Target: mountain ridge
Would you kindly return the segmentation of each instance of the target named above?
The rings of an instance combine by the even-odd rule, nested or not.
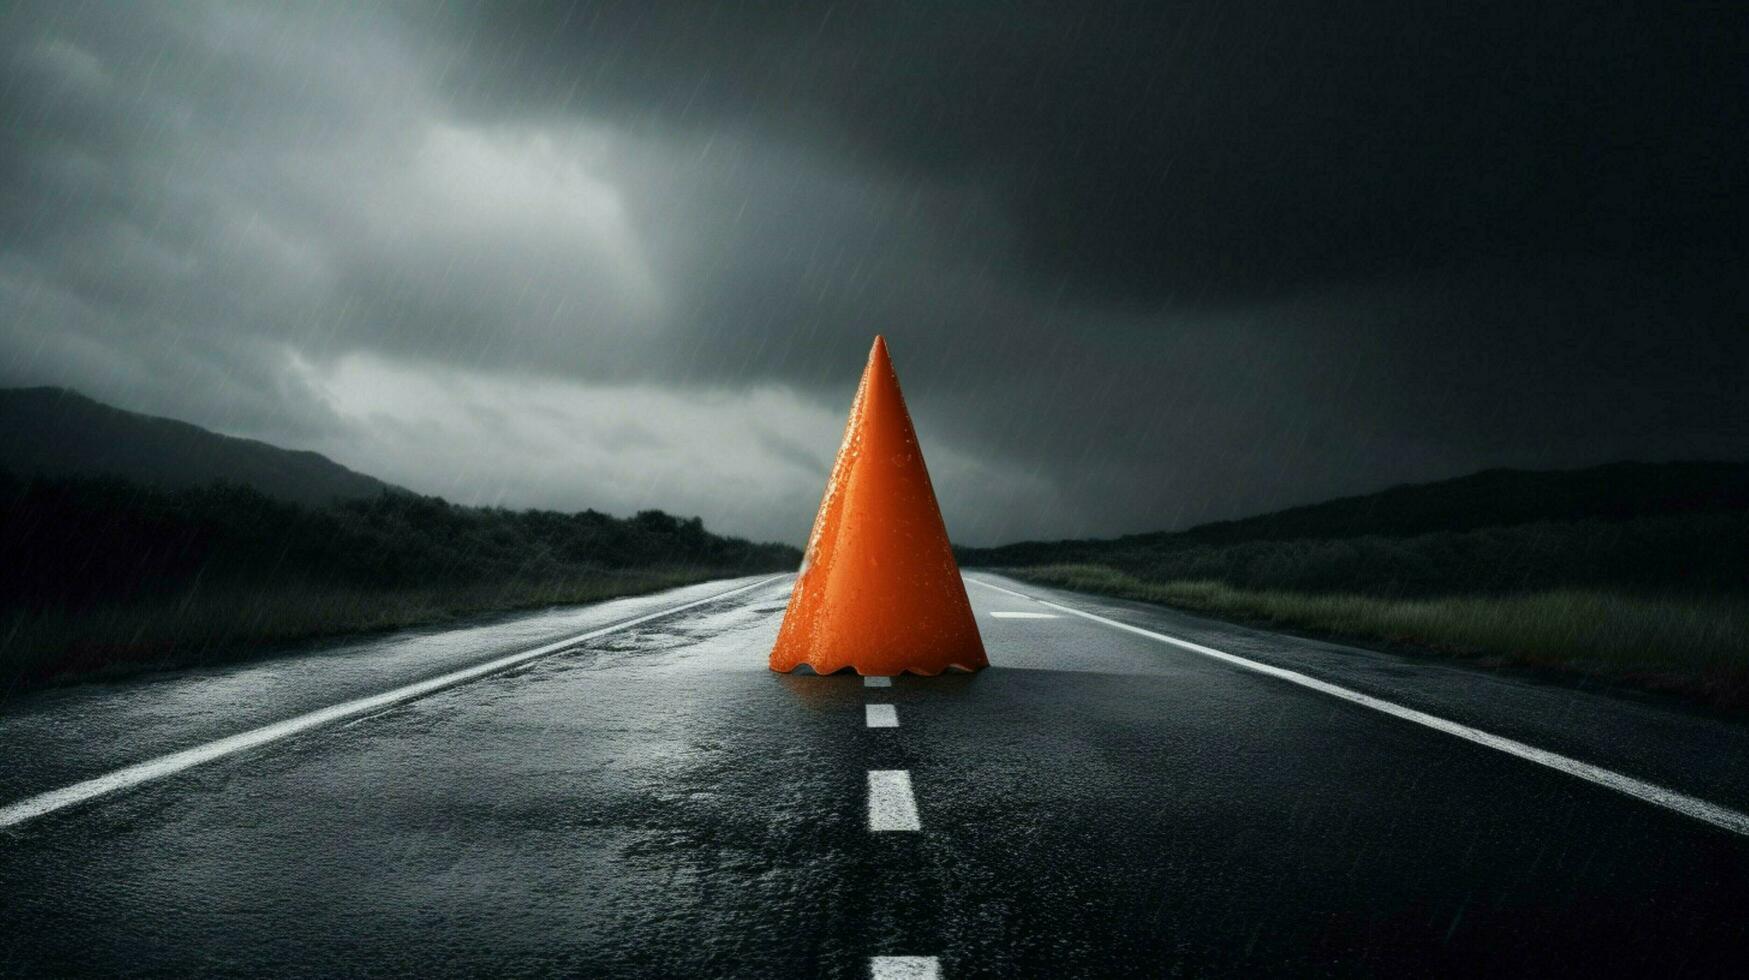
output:
[[[1589,520],[1622,521],[1645,517],[1749,510],[1749,461],[1690,460],[1654,463],[1626,461],[1566,470],[1488,469],[1446,480],[1399,484],[1380,490],[1246,517],[1208,523],[1177,531],[1146,532],[1118,537],[1017,542],[992,547],[958,549],[963,562],[976,565],[1024,564],[1089,559],[1105,554],[1272,541],[1365,537],[1400,537],[1541,523]]]
[[[68,388],[44,386],[0,389],[0,466],[22,477],[115,477],[162,489],[184,489],[224,482],[248,486],[274,499],[305,505],[319,505],[338,500],[374,497],[383,493],[412,494],[409,490],[349,468],[311,450],[289,449],[258,440],[221,434],[189,422],[120,409]]]

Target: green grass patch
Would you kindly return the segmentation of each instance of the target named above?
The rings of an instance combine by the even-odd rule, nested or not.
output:
[[[1102,565],[1065,564],[1003,569],[1005,575],[1046,585],[1158,603],[1215,615],[1366,640],[1400,643],[1499,663],[1546,668],[1681,693],[1724,708],[1749,708],[1749,596],[1669,596],[1608,590],[1564,588],[1511,594],[1397,598],[1358,594],[1239,588],[1209,580],[1149,580]]]

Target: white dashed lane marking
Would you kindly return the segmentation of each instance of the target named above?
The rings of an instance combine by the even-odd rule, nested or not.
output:
[[[1059,618],[1057,614],[1047,613],[1016,611],[992,611],[988,614],[993,618],[1006,619],[1050,619]]]
[[[869,770],[867,774],[867,824],[870,832],[921,831],[921,825],[908,770]],[[873,980],[942,980],[939,958],[931,956],[874,956],[869,959],[869,973]],[[869,728],[899,728],[896,705],[888,703],[866,703],[865,708],[865,725]],[[886,676],[864,676],[863,683],[866,688],[891,688],[891,678]]]
[[[940,980],[941,975],[938,957],[928,956],[877,956],[870,959],[870,972],[871,980]]]
[[[867,772],[868,786],[867,819],[870,832],[909,831],[920,831],[921,825],[913,795],[910,774],[907,770],[872,770]]]

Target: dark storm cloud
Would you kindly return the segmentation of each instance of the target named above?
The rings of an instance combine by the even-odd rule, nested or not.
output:
[[[1466,5],[1435,12],[1407,4],[767,4],[751,10],[716,4],[551,3],[488,14],[472,45],[508,69],[491,77],[456,78],[454,94],[486,105],[562,111],[591,101],[669,127],[718,128],[729,120],[863,164],[878,163],[902,180],[963,181],[996,190],[1019,222],[1029,279],[1048,289],[1082,289],[1095,301],[1209,300],[1405,274],[1474,260],[1513,261],[1550,254],[1705,253],[1741,245],[1744,23],[1712,6],[1566,4]]]
[[[1528,5],[1431,13],[1405,6],[1183,4],[565,4],[494,7],[201,5],[6,9],[0,152],[0,379],[71,384],[131,405],[321,449],[401,482],[463,498],[570,506],[670,506],[749,533],[800,537],[871,333],[889,334],[955,534],[970,541],[1159,528],[1492,465],[1551,465],[1749,452],[1749,337],[1743,269],[1745,23],[1729,9]]]

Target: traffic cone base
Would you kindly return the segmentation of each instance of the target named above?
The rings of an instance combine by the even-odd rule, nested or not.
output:
[[[821,675],[849,669],[863,675],[938,674],[951,668],[970,672],[989,665],[909,415],[883,339],[876,337],[862,379],[770,660],[773,671],[789,672],[805,664]]]

